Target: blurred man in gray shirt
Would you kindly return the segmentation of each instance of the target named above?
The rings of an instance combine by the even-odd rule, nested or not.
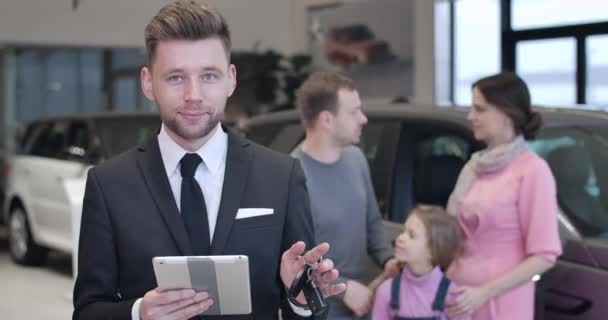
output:
[[[329,319],[351,319],[367,314],[372,304],[373,292],[361,283],[365,270],[367,254],[388,273],[397,273],[398,265],[389,242],[385,235],[380,214],[372,184],[367,160],[360,149],[353,145],[359,142],[363,126],[367,123],[367,118],[363,113],[360,99],[351,79],[335,73],[318,72],[311,75],[298,90],[296,102],[307,137],[299,148],[292,154],[300,160],[305,173],[310,197],[316,242],[328,241],[331,246],[331,257],[340,273],[339,281],[346,282],[347,289],[344,295],[329,299],[330,307]]]

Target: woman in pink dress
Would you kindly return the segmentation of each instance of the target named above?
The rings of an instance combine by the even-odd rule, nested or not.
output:
[[[474,154],[462,171],[448,203],[448,212],[457,217],[465,236],[465,247],[462,254],[451,265],[447,273],[450,279],[460,284],[458,297],[448,304],[447,310],[450,315],[472,314],[474,320],[532,320],[534,316],[535,285],[532,278],[551,268],[561,253],[561,246],[558,233],[556,189],[554,179],[546,162],[528,149],[525,140],[533,138],[542,124],[539,114],[531,110],[529,90],[523,80],[513,73],[501,73],[477,81],[473,86],[473,102],[468,118],[471,122],[475,138],[485,143],[487,148]]]

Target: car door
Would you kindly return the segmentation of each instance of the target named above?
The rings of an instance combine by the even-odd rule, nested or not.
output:
[[[29,173],[29,187],[34,219],[37,225],[37,233],[41,241],[50,247],[71,253],[71,230],[70,213],[65,190],[64,179],[82,173],[84,164],[74,159],[66,157],[68,133],[70,122],[66,120],[58,120],[53,122],[40,136],[32,150],[32,156],[29,162],[23,166]]]
[[[32,145],[30,154],[21,160],[18,167],[13,169],[23,171],[22,176],[27,177],[27,201],[30,205],[30,215],[33,226],[33,232],[38,241],[47,246],[54,247],[57,241],[57,223],[55,220],[57,216],[56,212],[57,208],[53,199],[56,192],[56,184],[54,177],[58,169],[57,152],[63,143],[66,127],[65,123],[60,123],[48,121],[41,127]]]
[[[74,201],[70,198],[74,196],[83,196],[80,192],[75,195],[68,185],[73,180],[86,181],[87,168],[90,166],[88,157],[91,144],[91,135],[89,123],[83,120],[72,120],[67,125],[64,143],[57,154],[56,171],[54,175],[50,177],[56,189],[50,195],[54,210],[52,211],[55,215],[52,227],[56,232],[57,246],[67,252],[71,252],[73,248],[72,222]]]
[[[410,210],[417,204],[428,204],[444,206],[455,185],[458,176],[462,168],[473,152],[481,148],[480,144],[475,142],[469,129],[461,123],[435,119],[403,119],[398,147],[390,210],[386,218],[391,221],[401,224],[405,221]]]
[[[47,160],[45,156],[47,147],[48,137],[53,124],[49,122],[39,122],[30,125],[24,139],[28,143],[24,145],[24,152],[13,157],[11,163],[9,185],[8,185],[10,192],[16,194],[24,203],[33,236],[39,243],[47,232],[48,228],[49,218],[38,212],[44,212],[44,199],[40,199],[44,192],[44,187],[40,180],[39,173],[41,164]]]
[[[394,174],[394,170],[401,125],[401,121],[393,118],[376,117],[372,116],[368,116],[368,123],[364,128],[358,145],[361,149],[367,160],[370,169],[371,179],[378,203],[379,210],[384,219],[385,230],[387,238],[392,240],[402,227],[386,220],[390,210],[391,190]],[[382,270],[368,257],[365,262],[365,268],[366,272],[363,280],[370,283]]]
[[[545,307],[543,320],[590,320],[605,319],[608,309],[605,292],[608,285],[608,127],[560,127],[543,129],[536,141],[530,143],[530,147],[546,160],[550,167],[556,180],[558,201],[560,206],[560,235],[563,247],[563,254],[552,269],[545,274],[540,283],[544,293],[542,297]]]

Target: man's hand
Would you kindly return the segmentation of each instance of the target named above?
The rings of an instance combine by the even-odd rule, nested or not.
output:
[[[162,291],[157,288],[147,292],[142,299],[139,310],[139,315],[141,320],[154,320],[158,319],[175,320],[187,320],[208,310],[213,303],[207,292],[196,292],[191,289],[172,290]]]
[[[399,274],[400,270],[400,263],[395,257],[391,257],[384,265],[384,269],[385,277],[388,278],[394,277],[395,275]]]
[[[347,280],[347,288],[343,300],[345,304],[355,315],[359,317],[363,316],[367,314],[371,308],[372,304],[373,292],[366,286],[356,281],[352,280]]]
[[[305,263],[315,265],[319,259],[329,251],[329,243],[323,243],[304,253],[305,245],[303,241],[298,241],[283,253],[281,261],[280,272],[281,278],[285,287],[289,288],[299,272],[303,267]],[[322,290],[324,296],[327,297],[341,293],[346,289],[345,284],[332,284],[337,278],[339,274],[337,270],[333,268],[335,264],[329,259],[323,259],[316,269],[317,276],[316,281],[317,286]],[[301,292],[296,299],[300,304],[306,304],[306,300]]]

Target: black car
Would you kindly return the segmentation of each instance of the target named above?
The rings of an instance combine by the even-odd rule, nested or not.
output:
[[[608,114],[601,111],[589,111],[566,109],[539,108],[545,123],[536,140],[529,142],[529,147],[547,161],[555,177],[558,190],[560,236],[565,250],[554,268],[545,274],[539,284],[537,303],[537,319],[560,319],[594,320],[605,319],[608,309],[604,294],[608,284]],[[380,208],[386,223],[388,233],[393,237],[399,231],[407,213],[417,203],[445,205],[460,171],[473,152],[482,149],[483,145],[475,140],[469,122],[466,118],[469,108],[389,104],[383,105],[365,105],[365,112],[369,121],[363,131],[359,145],[367,157]],[[251,140],[280,152],[289,153],[297,147],[305,136],[296,111],[288,111],[251,118],[245,132]]]

